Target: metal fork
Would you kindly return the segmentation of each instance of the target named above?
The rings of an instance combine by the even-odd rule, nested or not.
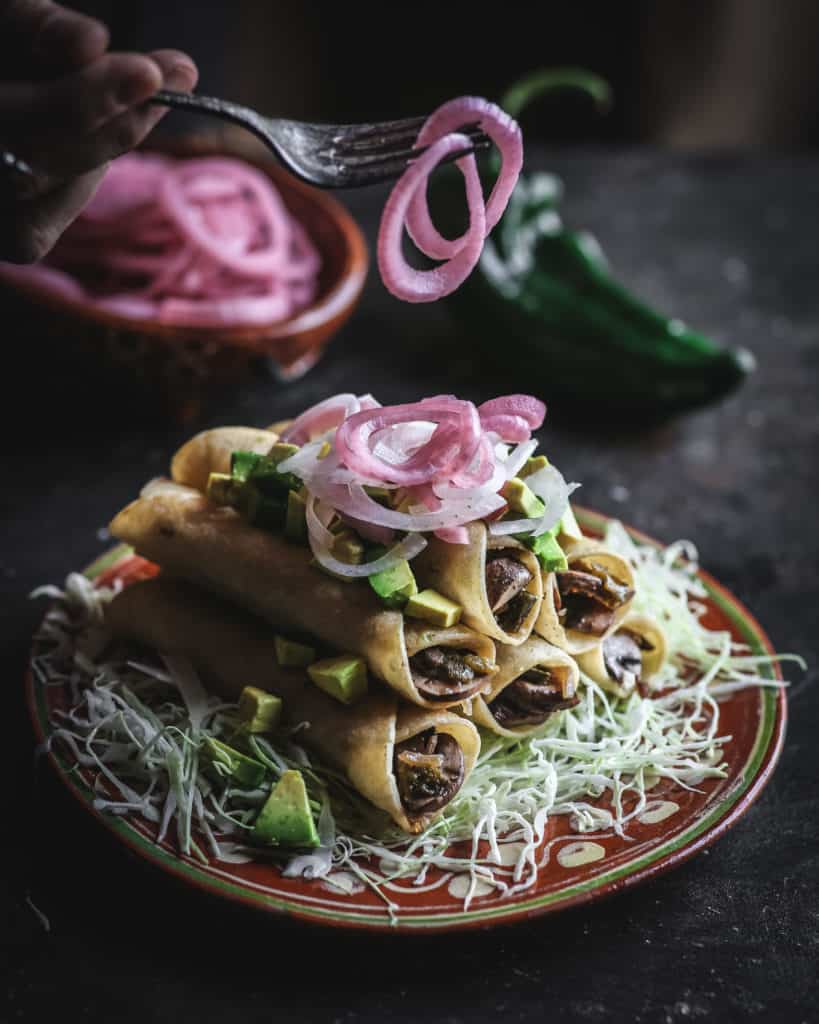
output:
[[[415,140],[426,118],[422,117],[365,124],[320,124],[268,118],[249,108],[225,100],[194,94],[160,90],[149,99],[152,103],[212,116],[244,127],[266,144],[285,167],[295,175],[310,184],[325,188],[350,188],[375,184],[398,178],[410,162],[422,154],[427,147],[415,147]],[[487,149],[491,142],[473,122],[460,130],[470,138],[470,146],[449,155],[444,162],[450,162],[470,153]]]

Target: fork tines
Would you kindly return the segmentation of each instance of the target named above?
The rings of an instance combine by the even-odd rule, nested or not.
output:
[[[323,152],[348,166],[365,168],[388,160],[405,161],[417,158],[428,150],[428,146],[416,147],[414,143],[424,119],[414,119],[413,121],[391,122],[394,126],[405,125],[403,129],[396,128],[391,131],[369,129],[365,132],[358,133],[340,134],[334,137],[332,149]],[[459,133],[468,136],[472,148],[449,158],[454,159],[471,151],[482,151],[492,143],[474,122],[459,129]],[[408,130],[407,125],[414,126]]]

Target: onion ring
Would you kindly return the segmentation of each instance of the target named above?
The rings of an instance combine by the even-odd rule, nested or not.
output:
[[[475,267],[480,257],[486,232],[484,202],[475,159],[471,154],[456,161],[456,165],[464,176],[470,224],[457,251],[446,263],[427,271],[416,270],[408,265],[401,250],[402,233],[409,204],[418,190],[425,186],[426,180],[436,165],[448,154],[469,148],[469,138],[456,133],[447,135],[435,141],[423,155],[411,163],[394,187],[382,214],[377,243],[377,260],[384,285],[394,296],[409,302],[424,302],[433,301],[456,290]]]
[[[424,146],[443,136],[476,122],[480,128],[495,144],[500,152],[502,161],[501,168],[485,208],[486,235],[494,228],[504,211],[520,174],[523,160],[522,137],[518,124],[499,107],[480,97],[462,97],[443,104],[427,119],[418,136],[416,146]],[[466,234],[454,240],[445,239],[433,225],[429,211],[425,187],[416,191],[408,207],[406,225],[409,235],[419,249],[433,259],[451,259],[465,244]]]

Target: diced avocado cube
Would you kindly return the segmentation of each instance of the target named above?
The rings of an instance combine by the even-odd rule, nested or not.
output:
[[[276,656],[279,665],[283,667],[306,667],[315,661],[315,651],[312,647],[295,642],[277,634],[274,639]]]
[[[364,558],[364,543],[351,529],[345,529],[336,534],[331,551],[332,555],[340,561],[350,564],[360,564]]]
[[[365,485],[364,490],[369,496],[380,503],[387,505],[391,503],[392,496],[394,492],[387,488],[374,485]]]
[[[520,471],[519,478],[523,479],[548,466],[549,462],[548,458],[544,455],[539,455],[528,459]]]
[[[271,449],[266,457],[272,465],[276,467],[276,476],[289,488],[298,490],[302,485],[302,481],[295,475],[278,469],[279,464],[292,456],[299,450],[298,446],[292,444],[281,442],[277,442]]]
[[[260,493],[255,485],[256,480],[246,485],[239,508],[240,512],[252,525],[277,532],[283,529],[286,521],[287,507],[287,500],[284,495],[271,496]]]
[[[296,446],[284,445],[274,445],[272,451],[279,447],[294,450],[274,455],[263,455],[253,452],[239,450],[231,454],[231,475],[236,479],[244,481],[252,481],[259,490],[266,494],[279,494],[289,489],[299,489],[302,483],[295,475],[278,471],[278,463],[298,450]]]
[[[280,720],[282,709],[282,699],[262,689],[247,685],[242,691],[238,703],[239,717],[246,730],[251,733],[259,733],[270,732],[276,728]]]
[[[500,492],[507,502],[510,510],[518,513],[528,518],[535,518],[544,514],[545,510],[544,504],[520,478],[514,477],[505,483]]]
[[[291,770],[284,772],[263,806],[254,824],[251,835],[256,842],[272,845],[303,847],[317,847],[320,841],[310,808],[304,780],[300,772]]]
[[[572,540],[583,540],[584,537],[571,506],[569,504],[561,520],[559,530],[560,534]]]
[[[363,658],[352,654],[346,654],[315,662],[307,668],[308,674],[315,685],[335,699],[345,704],[351,704],[362,698],[367,692],[368,684],[366,663]]]
[[[255,452],[240,450],[236,450],[231,453],[231,476],[235,479],[241,481],[248,481],[253,470],[258,464],[263,457]]]
[[[265,766],[260,762],[246,755],[217,739],[208,736],[204,740],[200,749],[200,753],[211,766],[220,765],[223,770],[213,772],[219,776],[229,775],[238,785],[247,788],[256,788],[263,783],[267,773]]]
[[[409,494],[403,489],[397,489],[393,494],[393,507],[396,512],[408,513],[411,506],[415,503]]]
[[[387,596],[382,596],[381,600],[385,607],[392,610],[403,610],[408,600],[414,595],[418,593],[417,583],[413,580],[413,582],[405,587],[397,590]]]
[[[288,490],[284,534],[287,539],[295,543],[305,543],[308,538],[306,522],[306,501],[300,491]]]
[[[439,627],[446,628],[457,624],[460,620],[463,610],[460,605],[448,599],[433,589],[426,589],[410,597],[404,608],[404,613],[409,616],[421,619]]]
[[[207,492],[208,498],[218,504],[227,504],[234,508],[252,524],[266,529],[281,530],[285,524],[287,508],[287,484],[283,477],[276,474],[275,467],[263,467],[264,457],[252,452],[237,451],[232,453],[232,477],[222,474],[210,473]],[[274,488],[263,489],[266,478],[265,473],[272,474],[276,479]]]
[[[368,577],[368,581],[373,589],[387,607],[394,608],[401,608],[410,597],[418,593],[417,583],[407,560],[400,560],[388,569]],[[380,557],[376,553],[373,558]]]
[[[292,444],[278,441],[274,444],[268,452],[266,457],[272,461],[274,465],[276,465],[295,454],[299,451],[299,446]]]
[[[568,567],[566,556],[558,542],[555,529],[535,537],[524,538],[524,544],[532,550],[544,571],[549,572],[564,572]]]
[[[208,478],[206,490],[206,496],[211,503],[222,506],[238,507],[241,503],[245,487],[244,483],[226,474],[211,472]]]

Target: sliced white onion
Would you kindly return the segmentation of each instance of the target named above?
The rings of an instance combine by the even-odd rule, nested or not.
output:
[[[492,465],[490,479],[471,487],[459,486],[451,480],[442,479],[429,485],[430,492],[441,504],[432,510],[416,500],[408,512],[391,509],[374,500],[365,490],[365,486],[380,486],[395,490],[397,485],[364,478],[344,465],[333,444],[324,458],[319,457],[329,433],[323,437],[308,441],[292,456],[279,464],[280,471],[292,473],[302,480],[311,496],[342,515],[378,530],[403,531],[411,534],[450,530],[474,521],[488,518],[504,508],[505,502],[499,492],[506,481],[517,474],[536,449],[537,442],[530,439],[511,448],[500,443],[491,433],[487,434]],[[560,519],[568,502],[568,491],[561,475],[550,467],[527,478],[527,484],[546,502],[547,512],[537,519],[515,520],[492,524],[490,530],[497,535],[544,532]],[[385,465],[403,463],[429,439],[435,424],[419,420],[388,426],[372,436],[371,449]],[[326,551],[320,563],[329,567],[331,541],[314,528],[311,535]],[[335,410],[346,395],[313,408],[321,413],[328,407]],[[462,476],[481,477],[477,458]],[[367,575],[376,570],[352,571],[348,568],[337,570],[343,575]]]
[[[302,447],[292,455],[278,463],[276,471],[293,474],[303,479],[312,472],[319,461],[318,456],[325,443],[322,439],[306,442]]]
[[[477,501],[489,493],[497,493],[508,480],[517,475],[519,470],[537,447],[537,442],[532,440],[518,445],[506,459],[501,459],[495,454],[494,465],[492,475],[484,484],[471,488],[460,488],[450,484],[433,484],[433,491],[441,500],[460,501]]]
[[[504,506],[504,499],[496,493],[486,493],[476,497],[467,497],[460,500],[451,499],[443,503],[439,511],[412,515],[383,507],[369,497],[360,485],[353,484],[347,490],[347,495],[320,493],[323,489],[320,482],[307,485],[311,490],[313,486],[318,488],[317,492],[341,511],[376,524],[398,530],[412,532],[429,532],[444,527],[461,525],[490,515]]]
[[[558,524],[568,507],[570,494],[580,485],[576,483],[567,484],[562,476],[554,466],[549,465],[526,478],[527,485],[544,503],[545,511],[542,516],[534,518],[523,518],[490,523],[489,530],[492,535],[499,536],[522,534],[536,536],[549,531]]]
[[[517,476],[522,468],[537,448],[537,441],[532,439],[518,444],[503,462],[507,480]]]
[[[312,495],[307,503],[306,514],[309,541],[314,557],[324,568],[338,575],[350,578],[363,578],[388,570],[402,560],[410,560],[427,546],[427,541],[418,534],[410,534],[379,558],[367,563],[349,564],[334,557],[330,552],[334,537],[320,521],[315,505],[315,499]]]
[[[322,511],[317,500],[311,495],[306,504],[306,522],[311,540],[314,538],[322,547],[331,547],[334,540],[333,534],[327,529],[328,515],[322,515]]]
[[[370,448],[375,456],[392,465],[400,465],[416,451],[429,441],[438,424],[430,422],[415,421],[396,424],[377,432],[370,437]]]

